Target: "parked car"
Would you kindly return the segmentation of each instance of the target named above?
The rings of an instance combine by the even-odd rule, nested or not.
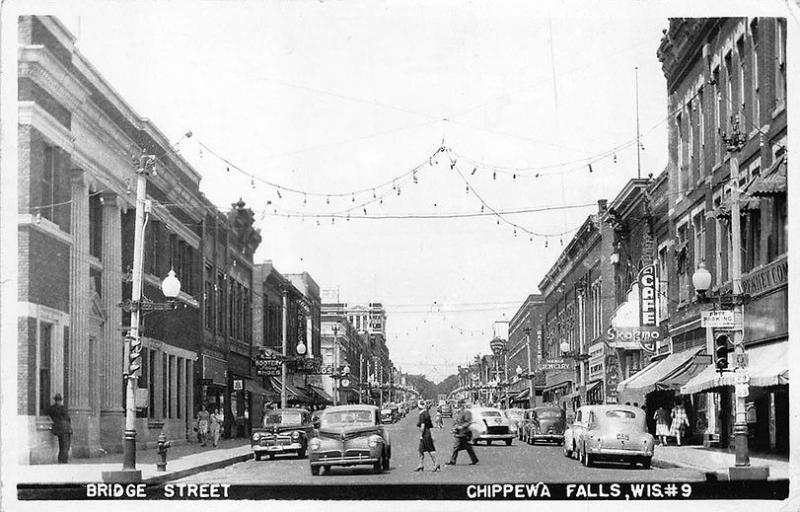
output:
[[[521,431],[522,433],[521,425],[525,410],[518,408],[512,408],[503,410],[504,414],[509,421],[511,430],[516,436],[516,437],[521,439]]]
[[[394,416],[390,408],[384,408],[380,410],[380,415],[381,423],[384,424],[392,423],[395,421]]]
[[[314,430],[311,415],[306,409],[278,409],[269,411],[265,414],[260,428],[254,428],[251,437],[251,446],[256,460],[260,460],[265,455],[273,458],[276,454],[289,453],[296,453],[298,457],[302,458],[306,456],[309,436],[310,438]]]
[[[372,465],[374,473],[378,473],[389,468],[391,453],[390,439],[381,422],[381,413],[377,407],[369,405],[346,405],[326,408],[320,416],[314,436],[309,442],[309,453],[311,475],[319,475],[322,468],[327,472],[333,466]]]
[[[509,420],[500,409],[485,407],[471,407],[472,420],[470,427],[472,434],[472,443],[477,445],[479,441],[484,441],[487,445],[491,445],[494,440],[503,441],[510,447],[516,434],[512,432]]]
[[[564,432],[566,424],[566,418],[565,411],[559,407],[555,406],[540,406],[529,410],[528,414],[529,419],[526,424],[526,430],[524,436],[524,440],[529,444],[534,444],[538,441],[556,442],[560,445],[564,440]]]
[[[575,423],[565,432],[564,445],[564,453],[568,456],[577,455],[584,465],[591,466],[598,460],[629,462],[635,466],[638,462],[646,469],[650,467],[653,452],[654,440],[652,435],[648,433],[646,425],[646,413],[638,407],[619,405],[597,405],[579,408],[576,414]]]
[[[453,416],[453,406],[450,402],[446,402],[441,408],[442,418],[452,418]]]

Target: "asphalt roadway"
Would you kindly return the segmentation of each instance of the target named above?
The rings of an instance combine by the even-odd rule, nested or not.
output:
[[[452,420],[445,419],[444,429],[434,429],[433,435],[441,468],[440,472],[432,472],[433,464],[428,457],[425,461],[425,472],[414,472],[418,462],[417,452],[419,433],[415,426],[418,411],[414,410],[396,424],[387,425],[392,444],[392,457],[389,469],[380,474],[373,474],[371,466],[336,467],[320,476],[311,476],[308,459],[298,459],[294,454],[258,461],[253,459],[217,470],[202,473],[183,479],[178,482],[211,482],[266,485],[274,484],[335,485],[373,484],[434,484],[564,482],[648,482],[705,481],[704,475],[693,470],[680,468],[644,468],[612,463],[600,463],[587,469],[579,461],[564,457],[561,446],[549,445],[528,445],[515,439],[511,446],[495,443],[489,447],[482,444],[474,447],[480,464],[471,466],[466,452],[461,452],[456,466],[445,466],[453,440],[450,428]]]

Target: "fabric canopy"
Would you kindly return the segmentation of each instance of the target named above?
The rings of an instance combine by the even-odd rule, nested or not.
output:
[[[656,386],[660,389],[679,391],[683,385],[706,369],[712,361],[711,356],[706,354],[698,354],[686,365],[683,368],[676,371],[666,378],[661,380]]]
[[[787,170],[786,155],[784,154],[775,161],[767,171],[753,181],[747,189],[747,193],[753,196],[768,196],[786,192],[787,176]]]
[[[590,383],[586,385],[586,391],[587,393],[595,388],[601,384],[601,382],[599,381],[595,381]]]
[[[745,349],[749,364],[747,371],[750,377],[749,385],[763,387],[784,384],[788,384],[788,343],[784,341]],[[734,372],[726,372],[721,375],[717,372],[715,366],[710,365],[680,388],[682,394],[692,394],[718,387],[735,385],[736,376]]]
[[[530,392],[529,394],[529,389],[524,389],[511,398],[511,401],[514,402],[528,400],[529,398]]]
[[[319,401],[327,403],[333,403],[333,399],[331,395],[330,395],[322,388],[313,385],[309,385],[309,389],[319,398]]]
[[[288,382],[286,383],[287,397],[287,401],[312,404],[310,403],[314,403],[314,399],[302,390]],[[281,390],[281,383],[278,378],[271,379],[273,387],[277,390]]]
[[[249,391],[254,394],[261,395],[270,400],[275,400],[280,398],[278,393],[272,390],[268,390],[263,387],[260,383],[253,379],[244,378],[244,386],[245,390]]]
[[[659,385],[662,380],[681,370],[691,362],[692,358],[701,351],[703,347],[696,347],[669,355],[664,359],[648,366],[645,371],[638,373],[632,377],[618,384],[619,403],[644,403],[647,394],[660,389]]]

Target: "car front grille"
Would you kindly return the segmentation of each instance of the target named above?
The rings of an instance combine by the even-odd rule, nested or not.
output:
[[[370,456],[370,451],[368,450],[347,450],[345,453],[345,457],[362,457],[369,458]]]
[[[487,434],[492,435],[504,434],[508,434],[509,430],[508,426],[488,426],[487,429]]]

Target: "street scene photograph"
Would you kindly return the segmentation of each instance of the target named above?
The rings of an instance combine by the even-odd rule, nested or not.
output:
[[[553,2],[333,0],[76,2],[70,6],[0,1],[0,336],[3,509],[34,510],[43,506],[134,507],[137,500],[210,501],[268,500],[279,509],[306,500],[407,502],[415,510],[427,502],[532,500],[553,502],[646,500],[657,507],[742,506],[798,511],[797,398],[788,381],[799,349],[790,346],[790,251],[788,130],[800,7],[794,0],[720,3],[714,9],[685,2]]]

